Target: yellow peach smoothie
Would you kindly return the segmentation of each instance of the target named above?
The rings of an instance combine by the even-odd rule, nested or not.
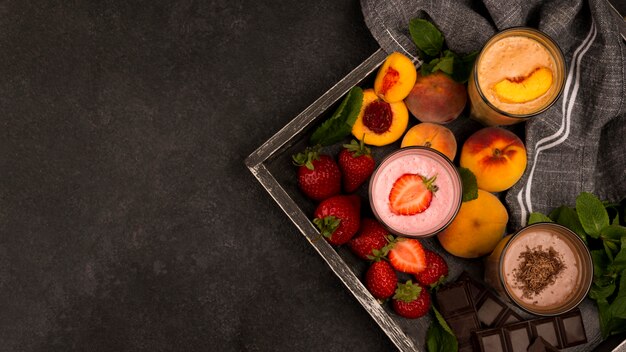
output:
[[[547,109],[559,96],[564,84],[565,64],[562,54],[556,43],[543,33],[530,28],[514,28],[498,33],[487,42],[477,59],[468,86],[468,91],[472,105],[471,116],[487,125],[507,125],[520,122]]]

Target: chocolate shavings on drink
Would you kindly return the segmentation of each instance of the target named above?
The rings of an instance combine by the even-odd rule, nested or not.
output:
[[[565,266],[559,257],[559,254],[551,247],[547,250],[543,250],[541,246],[533,249],[526,247],[526,251],[522,252],[520,255],[521,262],[518,268],[514,270],[514,276],[523,292],[523,296],[532,300],[532,296],[541,293],[546,287],[555,283],[557,277],[565,268]]]

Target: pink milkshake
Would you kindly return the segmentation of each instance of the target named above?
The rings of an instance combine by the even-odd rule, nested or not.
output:
[[[461,205],[462,193],[462,186],[460,177],[454,165],[442,154],[432,149],[423,147],[408,147],[396,151],[383,160],[374,173],[370,181],[369,190],[370,205],[376,218],[392,232],[397,235],[412,237],[426,237],[434,235],[449,225],[456,215]],[[437,190],[432,193],[432,198],[426,209],[416,214],[408,215],[402,215],[393,211],[390,202],[390,195],[395,182],[405,175],[418,175],[426,179],[435,178],[433,183]]]

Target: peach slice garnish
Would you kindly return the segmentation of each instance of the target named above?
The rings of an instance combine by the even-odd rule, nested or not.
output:
[[[495,84],[494,87],[495,92],[499,99],[508,103],[523,103],[531,101],[539,97],[548,91],[552,84],[553,80],[552,70],[541,66],[525,77],[517,78],[507,78]]]

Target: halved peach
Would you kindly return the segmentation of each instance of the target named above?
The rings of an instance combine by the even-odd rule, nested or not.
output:
[[[532,73],[525,77],[511,79],[507,78],[499,82],[494,85],[494,90],[500,100],[509,103],[523,103],[531,101],[539,97],[548,91],[552,84],[553,79],[551,70],[544,67],[535,69]]]
[[[395,52],[389,55],[378,71],[374,84],[374,90],[377,96],[389,103],[393,103],[401,101],[406,97],[414,86],[417,75],[416,69],[412,61],[405,55]]]
[[[414,126],[407,131],[402,141],[401,146],[402,148],[410,146],[423,146],[432,148],[442,153],[452,161],[453,161],[457,151],[457,143],[454,135],[452,131],[444,126],[432,123],[421,123]]]
[[[361,141],[364,137],[364,143],[369,145],[380,146],[386,145],[394,142],[400,138],[408,126],[408,111],[403,101],[392,103],[388,103],[378,97],[373,89],[366,89],[363,93],[363,103],[359,114],[356,121],[353,126],[352,131],[353,136]]]

